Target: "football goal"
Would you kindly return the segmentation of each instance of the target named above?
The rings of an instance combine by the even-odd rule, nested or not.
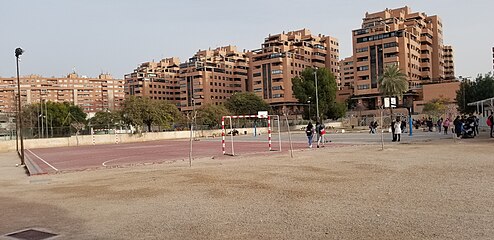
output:
[[[266,149],[269,151],[273,151],[272,138],[272,129],[273,123],[276,123],[276,128],[278,141],[277,141],[279,149],[278,151],[281,151],[281,142],[280,121],[278,115],[268,115],[267,112],[261,112],[257,115],[247,115],[227,116],[223,116],[221,120],[222,128],[222,151],[224,155],[228,155],[235,156],[235,144],[234,137],[236,129],[233,126],[233,120],[238,119],[255,119],[263,121],[267,121],[267,134]],[[231,152],[227,153],[226,146],[228,140],[226,139],[227,131],[228,124],[229,122],[229,131],[230,137],[229,144],[231,144]],[[258,129],[254,129],[255,135],[254,140],[245,142],[245,143],[253,145],[255,144],[258,145],[259,137],[257,137],[256,130]],[[229,120],[226,126],[225,122]]]

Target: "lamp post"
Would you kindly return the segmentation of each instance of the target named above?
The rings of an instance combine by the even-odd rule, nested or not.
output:
[[[20,148],[21,152],[20,153],[18,152],[19,155],[21,159],[21,165],[24,165],[24,148],[23,141],[22,128],[23,130],[21,115],[22,110],[21,107],[21,93],[20,88],[19,67],[19,56],[24,52],[21,48],[17,48],[15,49],[17,77],[18,98],[18,109],[17,116],[18,126],[18,130],[17,134],[19,134],[20,142]]]
[[[315,79],[316,101],[316,115],[317,113],[316,121],[320,121],[319,117],[319,113],[318,96],[318,86],[317,73],[317,69],[315,69],[314,73]]]
[[[191,100],[193,109],[191,113],[190,124],[190,143],[189,160],[189,167],[191,167],[192,157],[193,147],[194,129],[196,113],[195,110],[195,100],[192,94],[192,98]]]
[[[310,99],[306,102],[309,104],[309,122],[311,119],[311,97],[308,98]]]

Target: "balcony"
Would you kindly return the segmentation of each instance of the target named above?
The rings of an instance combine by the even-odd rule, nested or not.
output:
[[[396,47],[392,47],[384,48],[383,53],[389,53],[400,52],[399,49],[399,48],[397,45]]]

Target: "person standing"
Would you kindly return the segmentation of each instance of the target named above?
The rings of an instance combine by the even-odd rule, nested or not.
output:
[[[438,133],[442,133],[441,132],[442,129],[441,129],[443,122],[443,118],[440,118],[437,122]]]
[[[406,132],[406,127],[407,123],[406,125],[406,120],[402,119],[404,120],[401,120],[401,129],[402,133],[406,133],[407,131]]]
[[[475,135],[479,135],[479,126],[480,120],[477,113],[476,115],[475,113],[474,117],[475,125],[474,123],[475,128],[474,131]]]
[[[324,134],[326,133],[325,130],[325,125],[321,123],[317,123],[316,125],[317,139],[317,148],[319,148],[321,144],[322,145],[324,146]]]
[[[309,148],[312,148],[312,144],[314,133],[314,127],[311,122],[309,122],[306,128],[306,136],[307,134]]]
[[[317,148],[321,147],[319,146],[319,142],[321,137],[321,131],[320,133],[321,123],[318,121],[316,121],[315,131],[316,137],[316,142]]]
[[[401,138],[401,131],[402,133],[401,125],[401,121],[399,117],[397,117],[394,128],[395,140],[392,141],[396,141],[400,142]]]
[[[494,119],[492,111],[491,113],[488,117],[487,120],[487,124],[490,128],[490,137],[493,138],[493,133],[494,123]]]
[[[457,116],[453,122],[454,128],[456,135],[456,136],[458,139],[461,135],[462,122],[460,118],[460,116]]]
[[[433,131],[433,123],[432,118],[429,117],[427,121],[426,122],[427,128],[428,126],[428,131],[431,132]]]
[[[449,118],[446,118],[443,123],[442,125],[443,125],[444,134],[446,135],[448,134],[448,130],[450,123],[450,122]]]
[[[395,126],[395,120],[393,119],[391,123],[391,129],[392,137],[392,141],[394,142],[396,141]]]

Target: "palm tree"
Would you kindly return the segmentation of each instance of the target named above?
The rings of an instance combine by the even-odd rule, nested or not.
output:
[[[404,73],[402,73],[397,64],[389,65],[385,68],[383,75],[378,79],[379,86],[379,90],[383,96],[387,97],[391,97],[395,96],[402,97],[403,93],[407,92],[409,88],[409,84],[407,80],[407,75]],[[391,116],[392,118],[392,109],[390,105]]]

